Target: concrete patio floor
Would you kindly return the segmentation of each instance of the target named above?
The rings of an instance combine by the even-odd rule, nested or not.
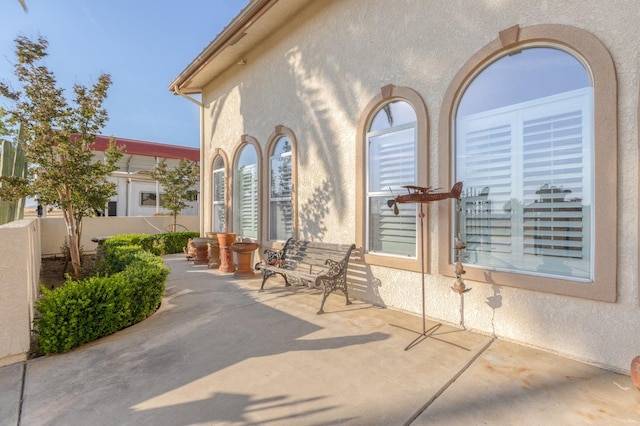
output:
[[[632,384],[629,377],[544,352],[445,325],[428,322],[427,327],[437,326],[428,337],[408,350],[404,349],[422,332],[422,318],[356,301],[345,307],[343,295],[330,294],[323,315],[316,315],[321,296],[319,291],[299,287],[287,289],[273,281],[266,292],[258,293],[260,279],[236,280],[230,275],[188,263],[181,254],[165,257],[166,264],[172,268],[162,306],[154,315],[141,323],[65,354],[43,357],[0,368],[0,425],[450,425],[501,424],[524,425],[553,424],[640,424],[640,392]]]

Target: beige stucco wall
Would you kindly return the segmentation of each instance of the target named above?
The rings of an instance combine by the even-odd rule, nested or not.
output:
[[[82,220],[83,226],[81,246],[86,253],[96,252],[97,244],[90,240],[94,237],[101,237],[131,233],[154,234],[167,232],[167,226],[173,225],[173,218],[169,216],[137,216],[123,217],[89,217]],[[66,234],[65,223],[62,217],[40,218],[42,249],[42,256],[54,256],[61,255]],[[199,231],[199,217],[180,215],[176,222],[191,231]],[[180,226],[179,231],[186,230]]]
[[[39,223],[37,219],[24,219],[0,226],[0,301],[0,366],[6,365],[26,359],[30,346],[30,334],[33,317],[33,304],[38,293],[40,266],[40,242]]]
[[[354,242],[356,210],[356,129],[363,108],[387,84],[409,87],[419,93],[427,106],[430,124],[428,142],[430,183],[439,187],[438,129],[439,109],[451,79],[472,55],[498,36],[498,32],[515,25],[559,24],[575,26],[593,34],[607,47],[615,63],[618,82],[618,189],[618,224],[618,254],[617,270],[618,302],[607,303],[466,281],[472,291],[465,294],[463,311],[460,296],[449,289],[454,280],[435,273],[426,276],[427,316],[483,332],[628,373],[631,359],[639,353],[640,308],[638,302],[638,149],[638,75],[640,51],[640,9],[635,1],[530,1],[526,0],[430,1],[395,0],[392,5],[386,0],[349,1],[333,0],[312,3],[246,57],[247,65],[235,65],[206,88],[204,95],[204,177],[202,196],[204,229],[211,227],[211,169],[214,148],[223,149],[231,161],[243,134],[251,135],[261,144],[263,159],[268,137],[279,124],[295,132],[298,143],[298,195],[300,236],[325,241]],[[361,275],[368,279],[357,286],[356,295],[376,303],[418,314],[421,310],[420,274],[393,269],[361,265]],[[431,272],[438,269],[438,233],[446,232],[434,209],[428,210],[429,262]]]

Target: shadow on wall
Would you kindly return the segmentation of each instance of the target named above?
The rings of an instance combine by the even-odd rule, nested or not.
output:
[[[329,206],[333,203],[333,195],[334,191],[333,186],[326,178],[319,186],[315,188],[311,196],[299,209],[299,237],[304,240],[322,242],[327,232],[327,228],[325,222],[325,218],[330,214],[330,210]]]
[[[362,256],[362,248],[358,248],[352,252],[347,273],[347,280],[349,288],[349,295],[359,300],[365,301],[380,307],[387,307],[379,294],[379,289],[382,285],[381,280],[373,275],[370,266],[364,263]]]

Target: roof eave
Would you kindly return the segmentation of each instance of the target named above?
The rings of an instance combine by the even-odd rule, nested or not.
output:
[[[201,53],[171,82],[168,88],[175,94],[195,94],[201,92],[202,87],[197,87],[189,86],[190,81],[195,77],[226,48],[235,44],[245,35],[247,30],[267,11],[280,0],[251,0],[249,4],[229,23]]]

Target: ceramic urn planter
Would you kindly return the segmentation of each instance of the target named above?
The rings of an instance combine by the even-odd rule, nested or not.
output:
[[[258,244],[251,242],[237,242],[231,245],[231,249],[236,253],[237,263],[238,263],[236,272],[234,274],[234,278],[250,278],[255,276],[251,263],[252,254],[259,246]]]
[[[194,265],[204,265],[208,264],[209,259],[208,258],[208,239],[204,238],[194,238],[193,241],[196,246],[196,256],[194,260]]]
[[[208,269],[218,269],[220,266],[220,246],[218,241],[216,232],[207,232],[206,234],[208,239],[209,253],[209,258]]]
[[[233,261],[233,253],[230,247],[236,241],[237,234],[233,233],[217,233],[217,237],[219,245],[220,253],[220,264],[219,271],[226,273],[234,272],[236,270]]]
[[[630,372],[632,381],[638,390],[640,390],[640,356],[637,356],[632,360]]]

